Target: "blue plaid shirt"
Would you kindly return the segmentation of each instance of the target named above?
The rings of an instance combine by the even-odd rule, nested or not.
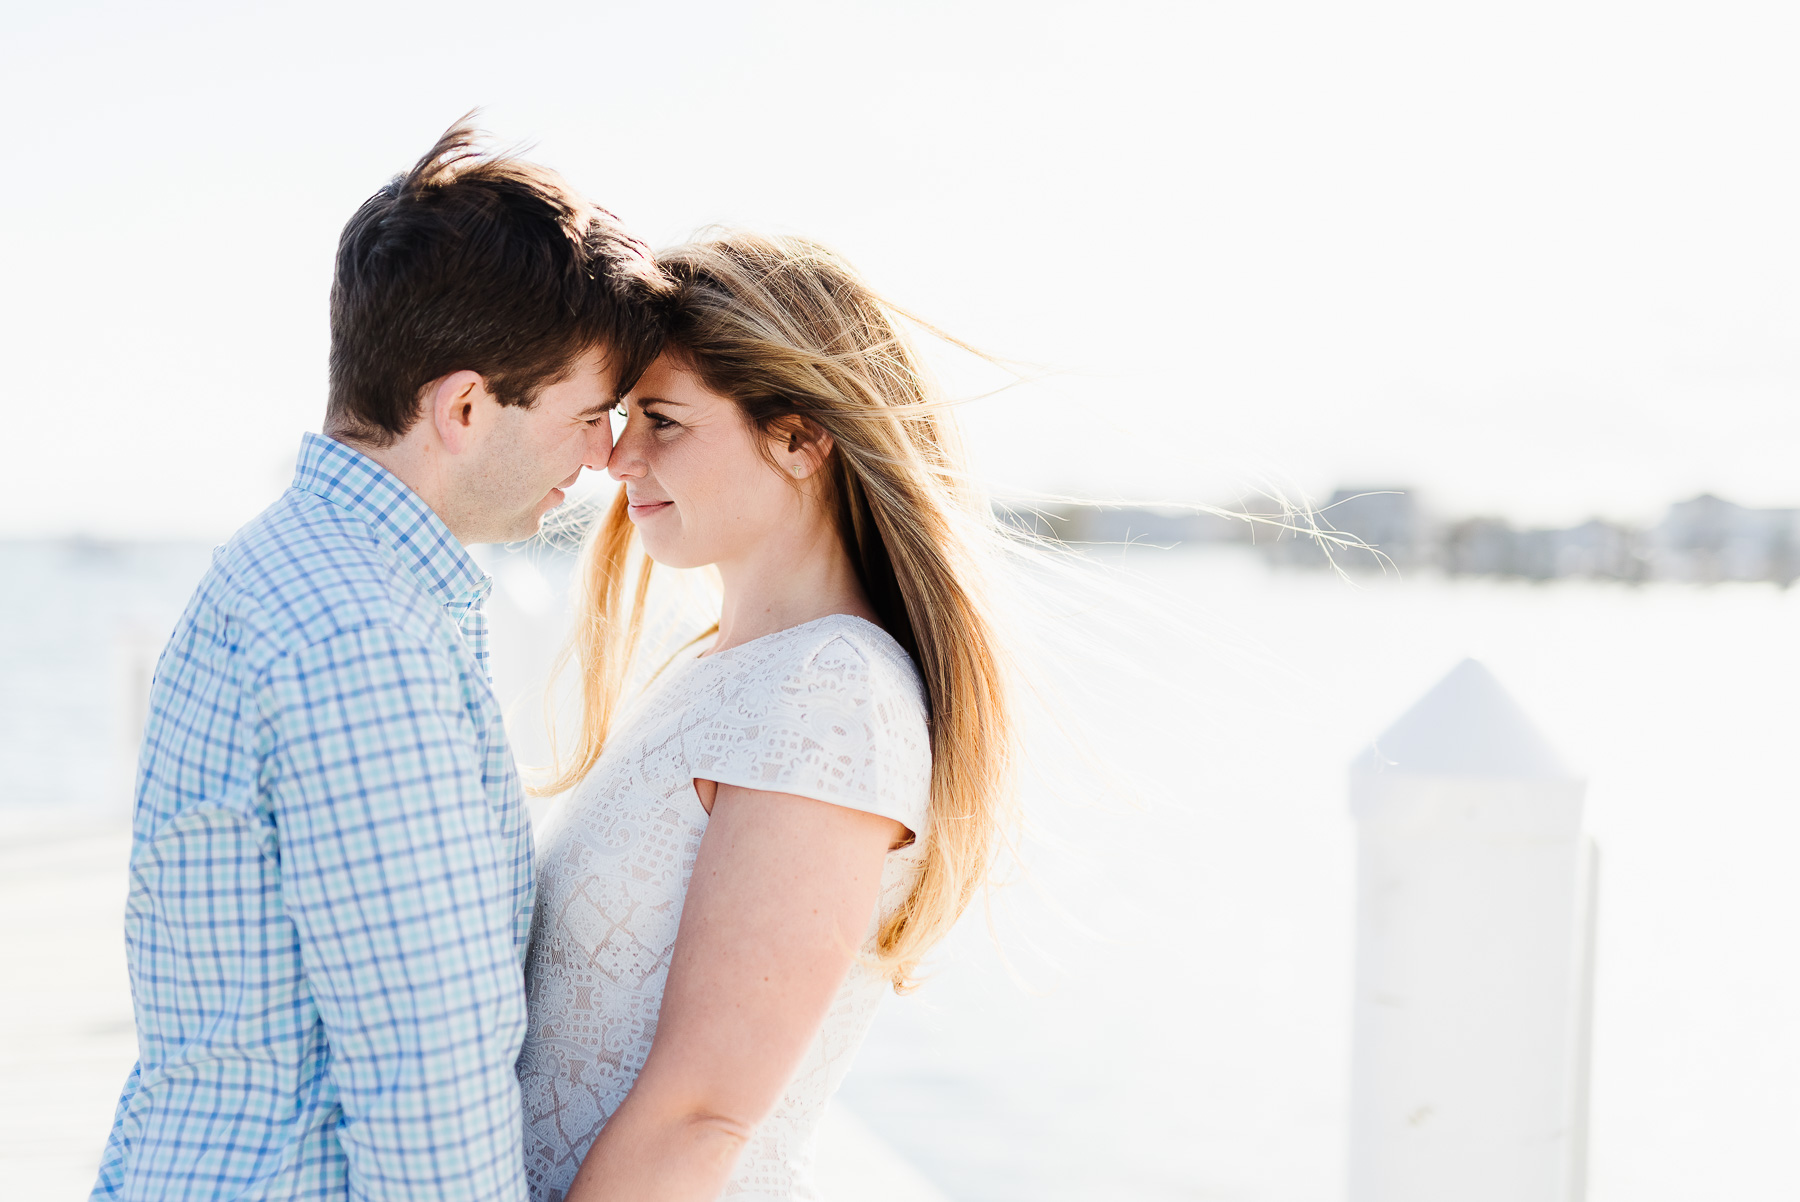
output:
[[[291,490],[219,550],[159,661],[138,771],[126,935],[139,1042],[93,1195],[97,1199],[524,1199],[520,1097],[514,1066],[526,1024],[521,969],[533,901],[530,834],[519,782],[486,674],[485,577],[431,509],[380,465],[337,442],[308,434]]]

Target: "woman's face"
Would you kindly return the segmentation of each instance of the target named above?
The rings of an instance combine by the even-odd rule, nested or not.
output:
[[[750,426],[734,402],[707,389],[693,373],[664,355],[647,370],[625,401],[626,421],[614,444],[606,470],[626,488],[630,516],[649,555],[660,564],[680,568],[729,563],[794,534],[808,521],[805,492],[790,473],[796,464],[809,476],[812,462],[803,453],[772,446],[779,468],[772,466],[764,452],[765,437]]]

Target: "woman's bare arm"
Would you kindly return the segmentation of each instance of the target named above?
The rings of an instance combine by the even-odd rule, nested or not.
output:
[[[719,785],[686,899],[652,1049],[633,1088],[592,1145],[567,1195],[567,1202],[711,1202],[725,1186],[746,1142],[774,1106],[818,1030],[860,946],[877,903],[884,856],[906,833],[894,820],[802,797]]]

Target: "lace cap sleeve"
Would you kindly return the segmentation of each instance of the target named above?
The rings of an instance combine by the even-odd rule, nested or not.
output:
[[[715,715],[685,732],[684,751],[694,777],[753,789],[794,794],[896,819],[922,840],[926,835],[930,778],[930,758],[924,691],[913,664],[883,631],[857,619],[825,619],[724,654]]]

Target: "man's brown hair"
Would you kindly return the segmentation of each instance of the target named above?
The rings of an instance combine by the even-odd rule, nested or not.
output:
[[[606,349],[621,394],[634,384],[661,346],[659,299],[669,287],[641,242],[624,231],[614,216],[579,196],[554,172],[511,156],[484,152],[470,114],[453,126],[409,172],[396,177],[361,206],[342,231],[331,293],[331,342],[327,431],[377,446],[389,445],[417,421],[423,387],[459,369],[476,371],[500,404],[530,406],[541,388],[563,377],[583,353],[596,346]]]

